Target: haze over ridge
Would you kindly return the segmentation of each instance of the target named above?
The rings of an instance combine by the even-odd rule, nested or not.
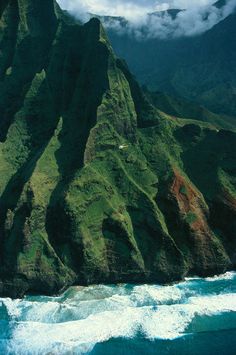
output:
[[[123,0],[116,0],[110,1],[104,0],[100,1],[90,0],[78,0],[74,1],[68,0],[59,0],[59,4],[68,11],[84,21],[89,19],[91,13],[101,16],[106,16],[104,23],[105,27],[115,29],[120,35],[127,33],[139,39],[162,38],[189,36],[198,35],[208,30],[228,16],[236,9],[236,0],[229,0],[218,2],[220,6],[215,6],[215,2],[211,0],[193,1],[181,0],[155,1],[151,0],[147,1],[141,0],[137,1],[129,0],[128,2]],[[186,11],[181,11],[174,16],[166,10],[170,9],[183,9]],[[118,19],[113,17],[124,17],[127,21],[125,24]],[[155,13],[155,16],[150,16],[151,13]]]

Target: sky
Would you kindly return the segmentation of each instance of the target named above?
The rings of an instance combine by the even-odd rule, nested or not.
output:
[[[88,19],[87,13],[100,15],[119,16],[125,17],[128,21],[128,25],[125,30],[131,35],[135,36],[140,39],[144,39],[158,37],[162,38],[171,37],[191,36],[199,34],[209,29],[229,15],[236,7],[236,0],[227,0],[225,6],[218,10],[213,4],[217,0],[57,0],[62,8],[67,10],[84,21]],[[147,14],[157,11],[171,9],[169,8],[187,9],[179,14],[174,20],[167,14],[158,18],[151,18]],[[106,27],[111,27],[121,34],[123,34],[124,30],[117,21],[111,21],[106,23]]]

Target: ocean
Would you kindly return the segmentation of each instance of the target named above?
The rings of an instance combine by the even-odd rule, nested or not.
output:
[[[103,355],[139,355],[144,354],[167,355],[236,355],[236,272],[227,272],[226,274],[209,278],[188,278],[183,282],[167,286],[155,285],[134,285],[130,284],[110,285],[100,285],[85,287],[72,287],[63,294],[57,297],[35,296],[27,296],[23,299],[14,300],[7,298],[0,298],[0,354],[33,355],[51,355],[58,354],[63,355],[80,354]]]

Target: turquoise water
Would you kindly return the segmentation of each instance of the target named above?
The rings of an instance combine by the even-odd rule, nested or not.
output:
[[[83,288],[73,287],[59,297],[27,296],[22,300],[0,299],[0,354],[15,354],[19,355],[32,354],[53,354],[132,355],[146,354],[169,355],[183,355],[187,354],[196,355],[236,355],[236,273],[229,272],[221,276],[205,279],[195,278],[187,279],[181,283],[169,286],[149,285],[126,285],[110,286],[100,285]]]

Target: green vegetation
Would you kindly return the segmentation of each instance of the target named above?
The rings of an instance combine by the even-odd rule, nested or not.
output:
[[[180,193],[187,196],[188,194],[188,192],[186,186],[182,185],[180,189]]]
[[[172,97],[164,93],[158,92],[151,92],[144,88],[146,94],[152,104],[158,109],[166,113],[176,120],[181,122],[182,119],[188,120],[189,124],[194,121],[192,120],[199,121],[195,123],[207,126],[211,128],[232,130],[236,132],[236,121],[235,117],[219,114],[214,113],[208,110],[204,107],[197,104],[192,101],[189,101],[185,99]]]
[[[25,292],[55,293],[74,283],[83,284],[103,282],[169,282],[180,279],[190,273],[205,275],[221,272],[234,265],[235,242],[233,238],[235,214],[235,159],[236,137],[233,132],[215,129],[211,124],[180,118],[175,120],[152,105],[142,91],[124,63],[116,58],[99,20],[93,19],[83,26],[73,20],[52,1],[45,1],[45,8],[38,10],[39,2],[22,1],[14,2],[7,1],[0,23],[0,46],[6,48],[4,33],[10,27],[14,34],[7,42],[8,58],[0,62],[1,81],[0,92],[0,295],[22,296]],[[16,29],[13,25],[12,13],[18,18],[19,25]],[[47,21],[43,29],[44,13],[47,9]],[[51,32],[45,31],[50,24]]]
[[[186,222],[191,225],[192,224],[197,221],[198,218],[196,214],[192,212],[190,212],[186,214],[185,219]]]

